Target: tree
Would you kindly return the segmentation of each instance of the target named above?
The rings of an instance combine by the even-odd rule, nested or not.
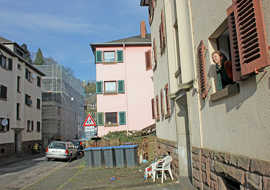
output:
[[[37,53],[36,56],[34,63],[36,65],[43,65],[45,62],[43,56],[43,55],[40,48],[39,48]]]
[[[24,43],[20,46],[26,51],[24,59],[25,58],[31,65],[32,63],[31,55],[28,49],[26,44]]]

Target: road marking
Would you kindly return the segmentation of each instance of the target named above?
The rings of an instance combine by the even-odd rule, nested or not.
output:
[[[64,163],[66,164],[60,165],[60,166],[55,168],[45,176],[41,177],[39,180],[32,183],[28,185],[27,185],[21,189],[19,190],[25,190],[30,187],[40,182],[50,176],[51,174],[64,167],[67,165],[68,165],[68,163]]]
[[[69,183],[78,175],[80,174],[78,173],[81,173],[84,168],[83,166],[80,166],[78,171],[72,176],[64,183],[59,186],[56,190],[60,190],[64,188],[63,187]]]

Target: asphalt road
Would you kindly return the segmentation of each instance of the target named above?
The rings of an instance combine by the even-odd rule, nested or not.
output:
[[[20,161],[19,162],[0,167],[0,190],[17,190],[22,189],[38,181],[54,172],[54,171],[63,167],[69,163],[62,161],[49,161],[51,162],[46,161],[45,157],[39,157],[41,158],[36,158]]]

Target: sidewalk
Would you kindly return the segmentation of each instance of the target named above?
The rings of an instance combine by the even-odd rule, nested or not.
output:
[[[18,153],[16,154],[12,154],[12,155],[0,158],[0,168],[4,166],[5,166],[15,163],[25,160],[30,159],[36,158],[44,156],[44,153],[35,154],[27,153]]]

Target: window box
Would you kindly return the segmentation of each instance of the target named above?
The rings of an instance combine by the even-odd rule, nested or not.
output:
[[[224,89],[218,91],[210,96],[210,100],[213,102],[223,99],[227,97],[233,96],[239,93],[240,93],[240,87],[238,83],[236,83],[234,84],[226,86]]]

